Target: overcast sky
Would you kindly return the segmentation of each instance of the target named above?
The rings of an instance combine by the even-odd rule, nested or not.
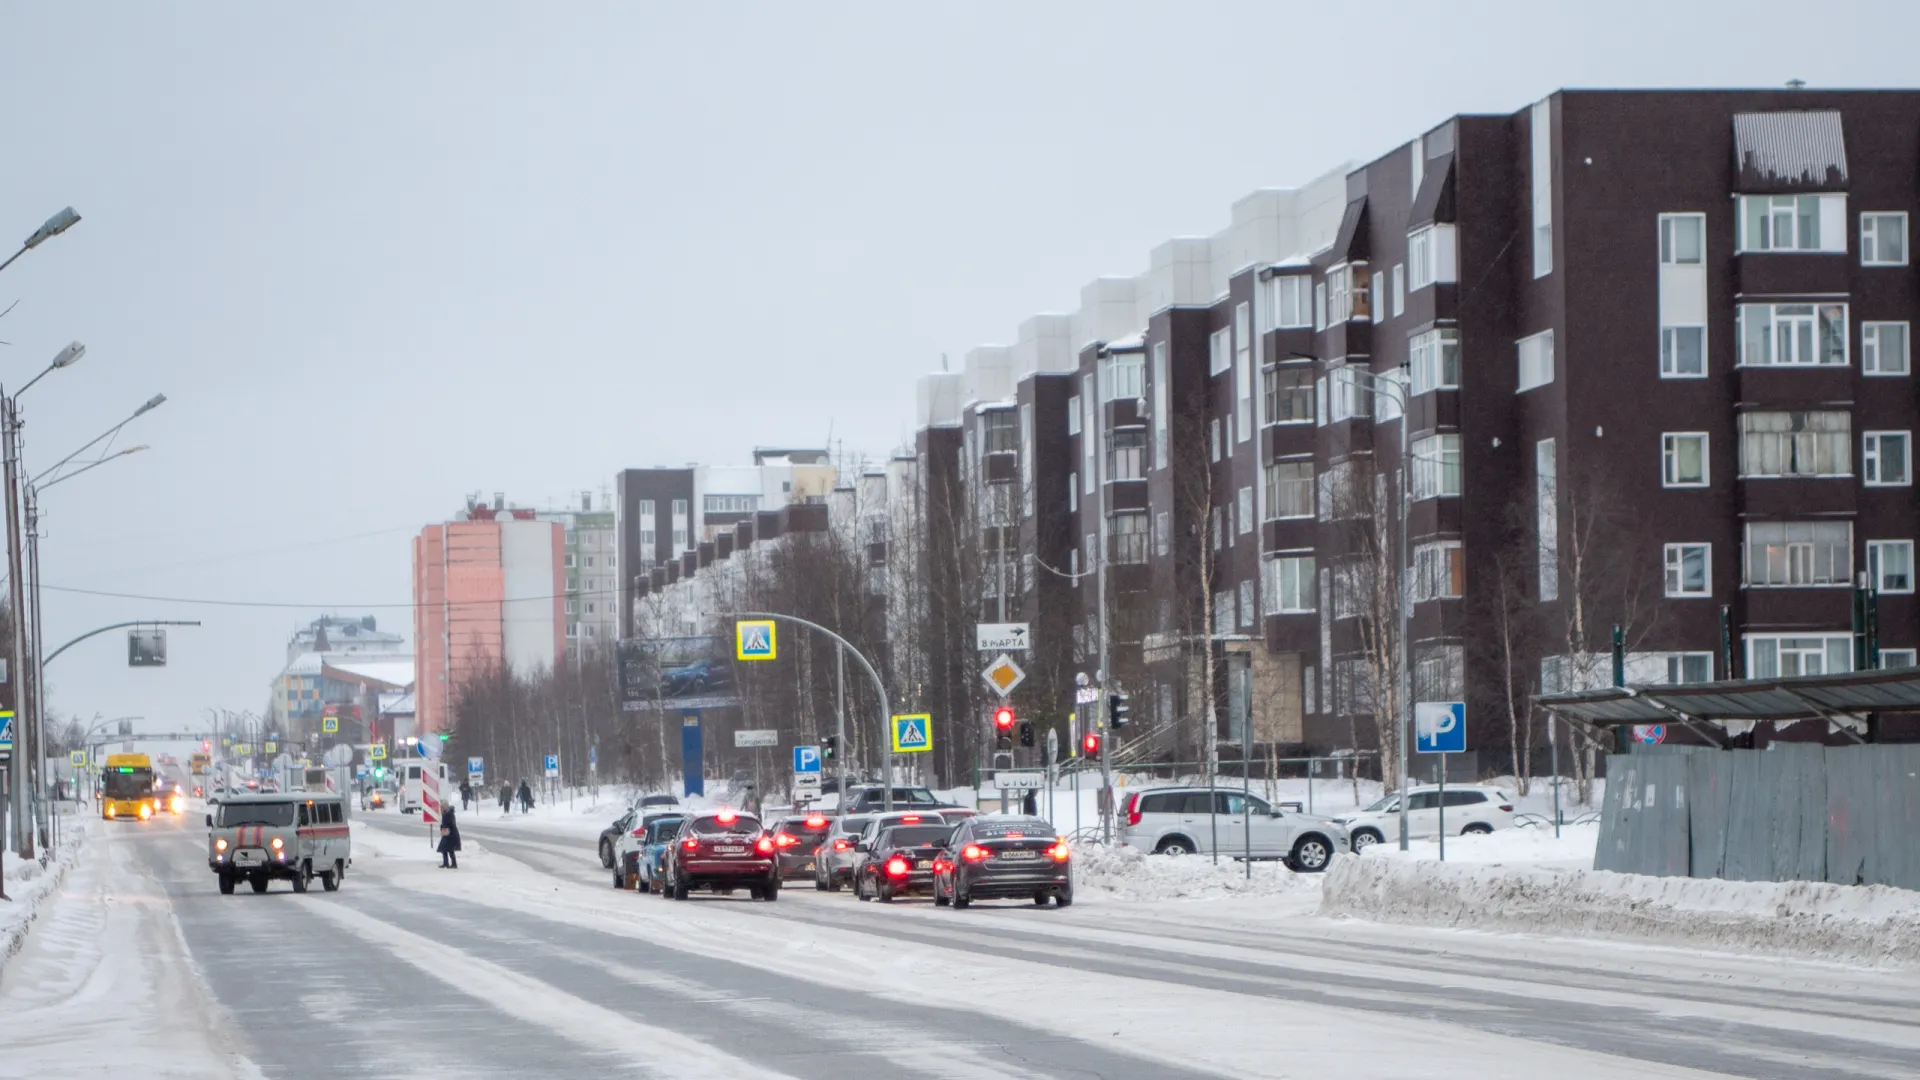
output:
[[[69,589],[287,605],[249,608],[46,592],[48,647],[102,624],[133,618],[200,618],[205,626],[174,631],[168,669],[129,671],[118,633],[75,647],[48,671],[57,711],[147,716],[146,730],[192,726],[202,706],[262,710],[290,632],[322,611],[374,616],[411,635],[408,537],[478,489],[539,506],[637,465],[745,462],[753,444],[821,444],[882,455],[910,434],[914,377],[977,344],[1008,341],[1028,314],[1071,309],[1089,278],[1139,271],[1160,239],[1217,231],[1236,197],[1376,156],[1456,112],[1512,112],[1562,86],[1912,86],[1916,3],[1202,3],[813,4],[347,3],[319,11],[243,4],[1,3],[0,259],[54,210],[73,204],[85,222],[0,273],[0,379],[11,390],[75,338],[90,347],[84,362],[41,381],[23,400],[29,467],[48,465],[162,391],[171,401],[126,430],[119,444],[153,447],[47,492],[43,581]]]

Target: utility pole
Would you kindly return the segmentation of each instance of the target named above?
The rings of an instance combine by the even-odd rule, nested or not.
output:
[[[25,733],[31,713],[24,661],[26,623],[19,509],[19,438],[16,400],[0,391],[0,441],[4,441],[5,518],[12,632],[8,644],[8,671],[14,715],[14,748],[9,766],[11,793],[11,819],[14,849],[22,859],[34,857],[31,829],[27,822],[27,740]]]
[[[1103,843],[1113,842],[1116,802],[1112,787],[1112,751],[1107,726],[1111,656],[1109,635],[1108,585],[1109,541],[1105,486],[1104,410],[1096,392],[1092,412],[1093,422],[1087,425],[1087,437],[1094,440],[1094,469],[1095,487],[1093,507],[1097,516],[1097,551],[1092,554],[1097,561],[1098,653],[1097,696],[1093,718],[1089,728],[1100,733],[1100,763],[1102,775],[1101,814]],[[1096,371],[1096,386],[1101,382]]]

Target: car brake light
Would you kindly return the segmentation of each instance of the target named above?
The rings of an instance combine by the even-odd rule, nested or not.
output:
[[[1127,808],[1127,821],[1129,826],[1138,826],[1142,819],[1141,804],[1142,796],[1137,793],[1130,797]]]
[[[834,851],[843,851],[847,850],[849,846],[848,841],[843,838],[841,839],[836,839],[833,844]]]
[[[1514,808],[1511,804],[1500,804],[1499,809],[1503,812],[1512,812]]]
[[[644,839],[646,829],[643,827],[632,830],[630,834],[633,838],[640,839]]]
[[[1047,849],[1048,854],[1057,862],[1064,862],[1070,857],[1070,850],[1067,843],[1063,842],[1059,842]]]
[[[789,834],[781,833],[775,837],[775,843],[781,847],[790,847],[800,843],[798,839]]]
[[[824,816],[814,815],[805,819],[805,825],[809,828],[819,828],[823,827],[827,824],[827,820]]]
[[[935,872],[945,871],[951,869],[952,864],[946,860],[937,858],[933,861],[932,868]]]
[[[988,856],[988,851],[974,844],[968,844],[963,848],[962,857],[970,862],[977,862]]]
[[[699,844],[698,839],[694,837],[690,837],[683,841],[684,848],[689,851],[697,851]]]
[[[899,857],[894,857],[885,865],[889,876],[903,876],[907,873],[909,868],[907,862]]]
[[[762,835],[758,840],[755,845],[756,850],[762,854],[772,853],[775,849],[774,841],[770,837]]]
[[[1010,831],[1005,834],[1008,838],[1015,839],[1024,839],[1024,833],[1019,831]]]
[[[917,824],[922,820],[920,815],[914,814],[907,814],[902,816],[901,821],[906,824]]]
[[[716,814],[716,820],[723,824],[730,824],[737,820],[737,813],[729,809],[723,809]]]

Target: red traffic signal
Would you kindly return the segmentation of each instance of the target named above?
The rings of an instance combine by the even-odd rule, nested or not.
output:
[[[1083,737],[1082,746],[1084,755],[1090,757],[1100,755],[1102,737],[1097,734],[1089,734]]]
[[[997,730],[1004,733],[1010,731],[1016,722],[1015,712],[1012,708],[1003,706],[994,710],[993,721]]]

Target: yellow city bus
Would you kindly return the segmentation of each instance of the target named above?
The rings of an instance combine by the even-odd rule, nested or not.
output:
[[[148,819],[153,815],[154,773],[150,757],[145,754],[112,754],[107,756],[102,772],[101,799],[103,817],[107,819],[124,818]]]

